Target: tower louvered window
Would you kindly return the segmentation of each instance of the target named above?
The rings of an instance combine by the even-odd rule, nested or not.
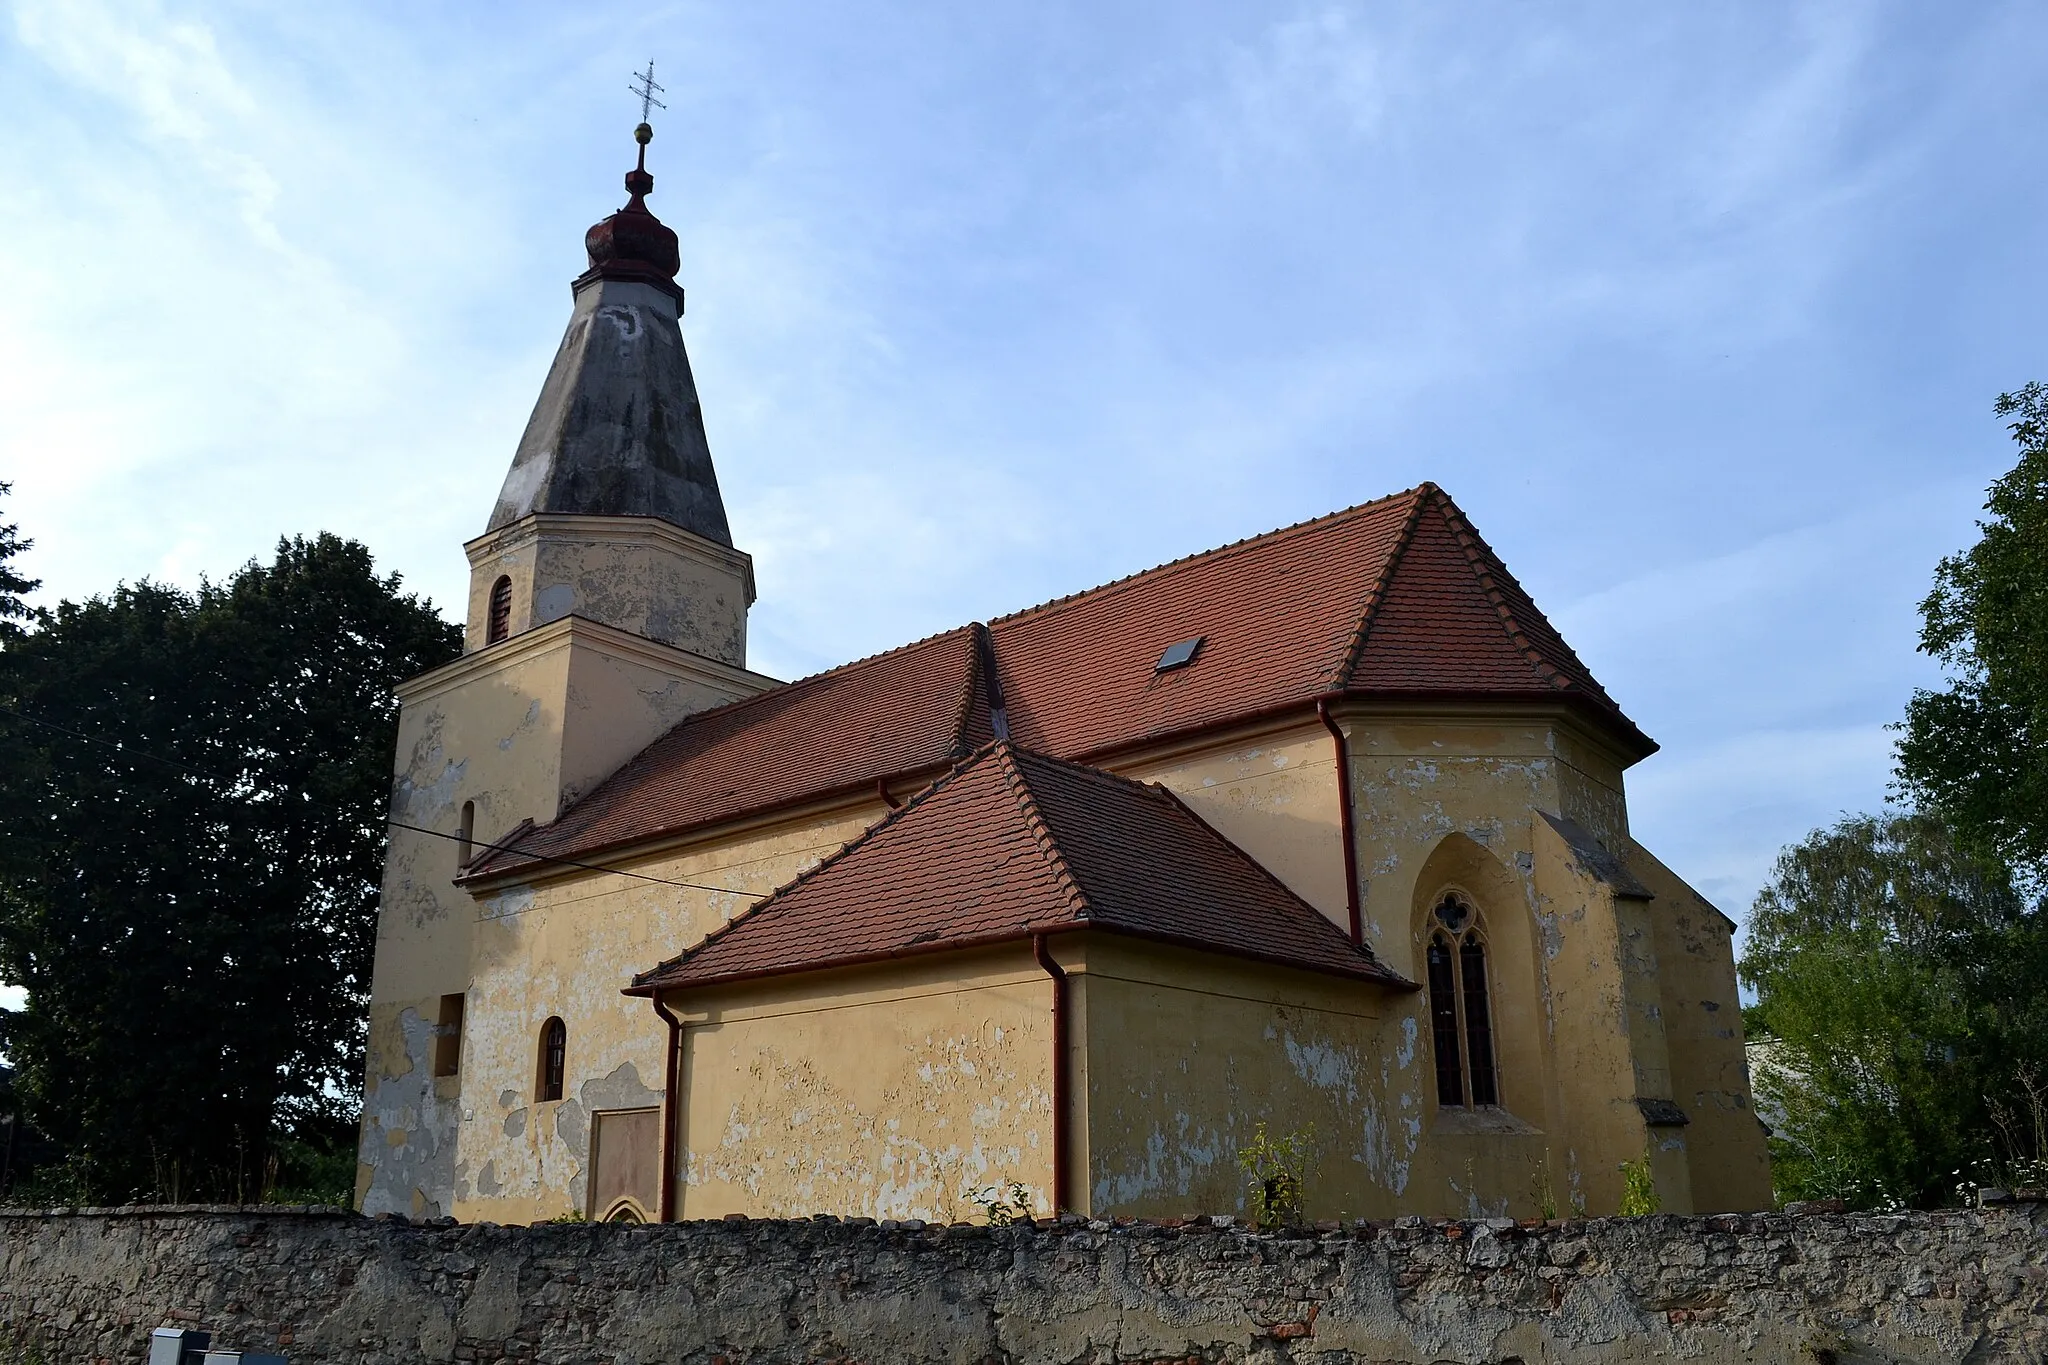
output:
[[[1426,960],[1429,1007],[1439,1103],[1446,1107],[1491,1106],[1499,1103],[1492,1029],[1486,941],[1476,912],[1459,896],[1447,893],[1433,911]]]
[[[492,586],[488,606],[486,644],[496,643],[507,638],[509,634],[512,600],[512,586],[509,576],[501,576]]]

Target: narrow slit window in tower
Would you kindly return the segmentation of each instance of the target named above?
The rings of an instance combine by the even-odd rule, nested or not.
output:
[[[441,995],[437,1023],[433,1032],[433,1074],[437,1077],[453,1077],[459,1074],[460,1065],[465,996],[461,992]]]
[[[491,589],[488,607],[486,644],[497,643],[509,637],[512,600],[512,586],[509,576],[500,576]]]

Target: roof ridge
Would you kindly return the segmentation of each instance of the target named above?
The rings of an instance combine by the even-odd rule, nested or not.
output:
[[[973,719],[975,699],[985,691],[985,684],[980,676],[984,652],[983,646],[987,628],[983,623],[977,620],[962,628],[969,632],[972,640],[960,703],[956,710],[952,734],[953,738],[951,752],[963,756],[974,749],[969,742],[969,727]]]
[[[1053,868],[1075,919],[1085,922],[1092,920],[1092,909],[1089,900],[1040,807],[1018,755],[1032,752],[1020,749],[1007,739],[996,741],[997,758],[1018,797],[1019,808],[1042,853]]]
[[[1335,676],[1331,681],[1332,690],[1348,687],[1395,568],[1407,551],[1431,495],[1443,491],[1434,482],[1426,481],[1410,491],[1413,502],[1401,531],[1381,566],[1361,605],[1356,624],[1347,642]]]
[[[692,946],[633,977],[632,984],[636,987],[682,962],[733,931],[737,925],[751,921],[810,881],[870,842],[884,830],[924,804],[939,791],[974,767],[1002,742],[993,741],[954,763],[948,771],[839,848],[720,925]]]
[[[1564,690],[1579,682],[1547,658],[1530,636],[1527,623],[1519,620],[1495,577],[1503,578],[1541,617],[1541,611],[1464,514],[1447,494],[1441,496],[1438,508],[1489,600],[1494,606],[1510,639],[1554,689]],[[1594,695],[1611,704],[1611,700],[1555,628],[1549,628]]]
[[[762,691],[689,714],[649,744],[648,748],[683,726],[736,711],[747,706],[785,695],[791,690],[812,685],[854,669],[881,661],[971,630],[973,622],[938,631],[900,645],[842,663],[815,673],[786,681]]]
[[[1411,497],[1435,485],[1425,482],[1414,487],[1321,515],[1178,557],[1105,582],[990,618],[987,625],[1005,624],[1180,567],[1192,562],[1226,554],[1257,544],[1266,543],[1328,523],[1376,509],[1405,497]]]

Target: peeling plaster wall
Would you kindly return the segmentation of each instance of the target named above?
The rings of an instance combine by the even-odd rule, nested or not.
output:
[[[392,828],[388,845],[374,961],[357,1189],[358,1205],[369,1213],[446,1214],[456,1206],[459,1116],[476,1111],[476,1092],[456,1077],[434,1077],[433,1054],[442,996],[470,993],[478,960],[479,904],[456,885],[462,807],[473,801],[477,844],[502,837],[525,819],[544,820],[689,713],[757,690],[768,681],[572,617],[464,657],[400,688],[401,710],[391,811],[394,820],[439,834]],[[460,1048],[465,1075],[479,1017],[472,1003],[466,1010]],[[515,891],[492,902],[499,915],[522,900]]]
[[[976,1194],[1020,1182],[1039,1211],[1051,1209],[1051,983],[1024,948],[833,974],[810,990],[773,982],[670,1002],[685,1010],[678,1217],[701,1218],[737,1213],[783,1217],[813,1214],[951,1220],[977,1213]]]
[[[212,1331],[216,1347],[283,1351],[295,1365],[516,1360],[542,1365],[864,1361],[940,1365],[1202,1361],[1214,1365],[1535,1365],[1638,1365],[1651,1359],[1713,1365],[1819,1365],[1824,1361],[2033,1365],[2048,1358],[2048,1204],[1929,1214],[1613,1218],[1530,1228],[1509,1222],[1353,1224],[1267,1235],[1200,1222],[1115,1226],[1099,1221],[1005,1228],[750,1221],[658,1226],[425,1226],[292,1210],[0,1211],[0,1357],[24,1361],[140,1360],[151,1328],[170,1321]]]
[[[1643,1156],[1651,1147],[1651,1132],[1634,1100],[1644,1079],[1638,1058],[1646,1046],[1645,1030],[1657,1031],[1655,1055],[1663,1057],[1659,1019],[1642,1011],[1640,993],[1632,995],[1626,962],[1630,935],[1642,935],[1641,924],[1625,924],[1610,888],[1580,868],[1570,848],[1547,824],[1538,823],[1535,868],[1538,919],[1542,924],[1550,999],[1549,1025],[1560,1066],[1561,1109],[1552,1137],[1566,1164],[1555,1190],[1560,1209],[1581,1206],[1598,1214],[1618,1210],[1622,1191],[1619,1163]],[[1675,1154],[1665,1152],[1658,1171],[1660,1194],[1669,1193]],[[1641,903],[1632,903],[1631,923],[1641,917]],[[1674,1200],[1668,1206],[1676,1213],[1685,1207]]]
[[[1366,937],[1387,964],[1415,980],[1421,967],[1411,923],[1415,900],[1435,889],[1416,886],[1430,853],[1445,835],[1461,834],[1513,869],[1525,889],[1533,863],[1533,824],[1538,810],[1561,810],[1567,785],[1578,791],[1573,805],[1597,804],[1588,793],[1600,784],[1574,760],[1578,745],[1555,723],[1541,719],[1480,722],[1460,715],[1393,718],[1369,715],[1340,715],[1351,760],[1360,877],[1365,884],[1364,915]],[[1617,772],[1608,799],[1618,811],[1622,799]]]
[[[747,611],[753,599],[752,561],[745,554],[655,519],[535,514],[469,543],[471,578],[466,648],[472,651],[485,647],[490,591],[501,576],[511,584],[510,632],[515,635],[573,614],[678,648],[735,668],[745,667]]]
[[[633,974],[698,942],[730,918],[834,852],[879,816],[884,808],[876,801],[808,821],[770,826],[685,850],[622,860],[621,869],[638,876],[586,874],[497,891],[478,903],[466,1031],[463,1114],[453,1211],[463,1217],[527,1223],[585,1209],[591,1112],[661,1103],[667,1030],[647,1000],[621,995]],[[550,1016],[563,1018],[567,1031],[564,1100],[541,1103],[535,1099],[541,1026]],[[725,893],[675,885],[675,881],[732,889]]]
[[[1337,1107],[1314,1086],[1288,1093],[1294,1065],[1274,1007],[1238,983],[1242,1004],[1190,1010],[1213,991],[1213,967],[1173,981],[1151,966],[1119,985],[1077,963],[1073,1002],[1076,1164],[1086,1187],[1070,1193],[1106,1209],[1178,1210],[1185,1193],[1236,1197],[1235,1141],[1263,1116],[1281,1131],[1312,1120],[1341,1168],[1365,1173],[1330,1196],[1344,1210],[1532,1216],[1547,1208],[1612,1212],[1621,1198],[1617,1164],[1652,1147],[1635,1095],[1716,1095],[1724,1109],[1686,1130],[1656,1130],[1655,1167],[1667,1208],[1762,1205],[1769,1197],[1761,1147],[1738,1127],[1748,1089],[1723,1023],[1668,999],[1714,1001],[1731,990],[1728,944],[1696,930],[1713,912],[1651,859],[1654,903],[1619,903],[1537,812],[1564,812],[1613,848],[1629,849],[1618,762],[1558,720],[1359,715],[1340,718],[1349,735],[1367,935],[1384,962],[1415,978],[1429,909],[1447,885],[1473,896],[1488,924],[1503,1105],[1497,1112],[1437,1111],[1425,999],[1420,992],[1296,1008],[1378,1020],[1348,1043],[1367,1088]],[[843,845],[885,812],[874,800],[811,812],[620,864],[647,876],[733,888],[728,895],[582,872],[493,891],[442,937],[398,940],[418,993],[373,1007],[372,1031],[387,1062],[365,1130],[366,1168],[391,1170],[365,1206],[524,1222],[583,1208],[591,1112],[655,1103],[663,1078],[665,1029],[646,1004],[617,994],[631,974],[694,944],[714,927]],[[885,1020],[850,1006],[844,983],[815,977],[772,1021],[736,1015],[692,1039],[690,1055],[748,1116],[737,1150],[692,1140],[691,1198],[717,1213],[801,1211],[819,1189],[835,1189],[831,1210],[959,1207],[963,1186],[937,1178],[957,1143],[919,1135],[905,1161],[925,1163],[914,1197],[889,1184],[899,1155],[852,1141],[920,1090],[885,1092],[920,1042],[827,1029],[824,1019]],[[1121,764],[1122,772],[1166,786],[1340,925],[1346,922],[1334,742],[1319,724]],[[460,1104],[414,1052],[437,997],[419,967],[469,993]],[[560,684],[578,716],[668,703],[595,652]],[[568,1095],[560,1102],[533,1101],[540,1025],[554,1014],[569,1025]],[[615,733],[565,745],[557,789],[580,789],[569,768],[602,774],[630,753]],[[442,758],[414,784],[449,808],[474,779]],[[833,1088],[836,1119],[814,1130],[813,1111],[747,1088],[786,1095]],[[1038,1174],[1018,1177],[974,1156],[984,1186],[1020,1177],[1043,1197],[1050,1178],[1049,1134]],[[953,1131],[968,1091],[916,1101]],[[687,1123],[702,1136],[711,1092],[686,1086]],[[1162,1071],[1230,1058],[1198,1083]],[[534,704],[498,723],[546,733]],[[1664,1017],[1674,1008],[1691,1019],[1667,1049]],[[1734,1164],[1694,1189],[1699,1159]],[[798,1154],[810,1132],[830,1132],[807,1164]],[[1278,1080],[1247,1084],[1253,1056]],[[773,1162],[760,1157],[757,1135],[774,1130]],[[724,1030],[724,1061],[699,1051]],[[1034,967],[1017,988],[1045,993]],[[542,629],[599,629],[575,620]]]
[[[1444,889],[1455,888],[1475,904],[1488,949],[1490,999],[1500,1106],[1490,1111],[1442,1107],[1438,1104],[1426,994],[1418,992],[1394,1001],[1399,1013],[1387,1027],[1384,1046],[1395,1063],[1389,1083],[1402,1124],[1399,1137],[1413,1148],[1401,1210],[1442,1212],[1465,1216],[1532,1216],[1540,1213],[1547,1181],[1553,1190],[1566,1181],[1570,1150],[1556,1142],[1565,1117],[1582,1097],[1568,1068],[1560,1067],[1549,1027],[1551,1002],[1539,928],[1528,907],[1529,885],[1519,861],[1455,832],[1439,839],[1414,874],[1412,899],[1405,918],[1408,960],[1420,963],[1436,906]]]
[[[1640,845],[1630,845],[1629,870],[1656,895],[1650,907],[1657,948],[1662,1011],[1672,1095],[1691,1121],[1681,1132],[1689,1154],[1693,1209],[1705,1212],[1769,1207],[1772,1195],[1767,1144],[1754,1108],[1732,950],[1733,926],[1719,911]]]
[[[1385,987],[1264,968],[1215,956],[1099,936],[1090,939],[1068,971],[1086,1002],[1087,1211],[1099,1216],[1167,1217],[1192,1210],[1241,1211],[1245,1179],[1237,1155],[1262,1120],[1274,1138],[1312,1125],[1317,1159],[1307,1187],[1311,1217],[1389,1215],[1397,1209],[1411,1149],[1396,1133],[1402,1118],[1388,1107],[1379,1018],[1391,994]]]

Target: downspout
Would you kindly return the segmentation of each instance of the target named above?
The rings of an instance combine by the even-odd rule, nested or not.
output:
[[[651,998],[655,1011],[667,1024],[669,1033],[662,1116],[661,1181],[659,1192],[659,1222],[675,1221],[676,1145],[679,1103],[680,1057],[683,1023],[667,1007],[657,992]]]
[[[900,808],[903,803],[890,793],[887,777],[878,777],[875,782],[875,789],[878,796],[887,807],[892,810]]]
[[[1358,872],[1353,803],[1346,738],[1339,724],[1329,712],[1329,698],[1317,698],[1316,713],[1333,737],[1336,757],[1336,779],[1349,931],[1353,945],[1363,946],[1363,927]]]
[[[1067,974],[1050,955],[1046,934],[1033,934],[1033,950],[1037,964],[1051,976],[1053,988],[1052,1033],[1053,1185],[1052,1196],[1053,1212],[1056,1216],[1064,1208],[1063,1199],[1070,1185],[1070,1147],[1067,1128],[1069,1110]]]

